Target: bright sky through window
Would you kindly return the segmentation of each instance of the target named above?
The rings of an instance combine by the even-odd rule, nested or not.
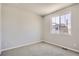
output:
[[[71,34],[71,14],[69,13],[67,14],[66,14],[59,16],[52,17],[52,32],[55,33],[66,33],[67,35],[67,33],[70,34]]]

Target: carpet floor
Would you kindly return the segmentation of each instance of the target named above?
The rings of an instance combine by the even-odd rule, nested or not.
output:
[[[25,46],[18,48],[13,49],[2,52],[2,56],[79,56],[79,54],[71,51],[69,50],[65,50],[59,47],[52,45],[51,45],[47,43],[37,43],[32,45],[26,46]]]

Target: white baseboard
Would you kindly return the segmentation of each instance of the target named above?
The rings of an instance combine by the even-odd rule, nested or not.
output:
[[[45,41],[39,40],[40,41],[29,42],[31,43],[24,44],[14,47],[4,49],[0,50],[2,51],[0,52],[5,51],[17,48],[25,46],[28,46],[36,43],[43,42],[48,43],[52,45],[58,46],[62,48],[66,48],[72,51],[79,53],[79,51],[78,50],[66,47],[63,46],[58,44],[47,42],[49,41]]]
[[[37,41],[31,42],[17,46],[9,48],[4,49],[0,50],[2,51],[0,52],[5,51],[17,48],[30,45],[41,42],[41,40]]]
[[[43,41],[46,43],[57,46],[63,48],[65,48],[74,52],[79,53],[79,50],[74,49],[67,47],[57,44],[48,42],[49,41]]]

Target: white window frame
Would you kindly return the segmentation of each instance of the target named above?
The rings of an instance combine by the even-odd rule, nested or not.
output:
[[[66,33],[66,32],[60,32],[60,30],[54,32],[52,28],[53,28],[53,25],[52,25],[53,23],[52,23],[52,19],[53,17],[51,17],[51,33],[53,33],[53,34],[65,34],[65,35],[71,35],[71,12],[60,15],[54,16],[54,18],[59,16],[59,20],[61,21],[60,17],[64,15],[70,14],[70,25],[69,25],[69,23],[68,23],[67,28],[68,28],[68,32]],[[70,26],[70,29],[68,28],[68,26]],[[68,22],[69,22],[69,21]]]

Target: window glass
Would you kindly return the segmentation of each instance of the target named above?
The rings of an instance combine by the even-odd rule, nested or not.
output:
[[[71,34],[71,14],[69,13],[67,14],[65,14],[60,16],[52,17],[52,32],[57,33],[67,33]]]

